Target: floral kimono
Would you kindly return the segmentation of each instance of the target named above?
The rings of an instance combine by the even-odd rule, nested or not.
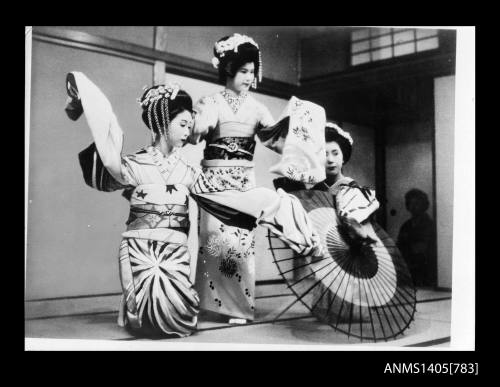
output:
[[[253,156],[256,144],[254,137],[263,128],[272,125],[274,121],[268,109],[247,93],[237,98],[225,90],[201,99],[195,107],[196,114],[194,132],[191,140],[194,144],[203,139],[207,140],[201,167],[208,180],[220,191],[229,190],[247,191],[255,187],[255,180]],[[202,210],[199,216],[199,251],[195,287],[200,296],[202,309],[238,318],[253,320],[255,304],[255,237],[252,231],[225,225],[209,213]]]
[[[177,149],[166,157],[153,146],[148,146],[131,155],[122,155],[123,134],[107,98],[85,75],[75,72],[74,74],[86,118],[94,140],[93,144],[79,154],[85,182],[90,186],[101,191],[124,189],[125,196],[130,200],[130,212],[120,248],[119,261],[120,278],[123,294],[119,315],[119,324],[182,337],[191,334],[196,328],[199,305],[199,298],[190,281],[190,257],[187,244],[187,236],[189,228],[188,207],[188,195],[192,195],[200,207],[227,225],[241,228],[247,232],[259,223],[271,230],[297,251],[311,254],[318,245],[318,240],[304,211],[298,200],[282,191],[276,192],[261,187],[244,193],[232,190],[216,192],[217,188],[205,176],[200,169],[190,166]]]
[[[254,137],[258,136],[263,145],[283,155],[279,163],[269,170],[299,180],[306,179],[307,182],[316,183],[324,178],[324,168],[321,159],[324,155],[324,109],[315,104],[292,97],[283,114],[283,118],[276,126],[268,109],[247,93],[237,96],[226,89],[218,93],[201,99],[195,108],[196,114],[194,132],[190,141],[196,143],[203,139],[207,140],[202,163],[203,171],[209,181],[219,190],[232,190],[247,191],[255,187],[254,163],[253,156],[256,143]],[[199,224],[199,253],[195,286],[201,298],[201,308],[224,315],[250,320],[254,320],[255,298],[255,235],[247,230],[225,225],[205,211],[200,211]],[[309,130],[310,123],[314,114],[321,117],[313,121],[319,130]]]

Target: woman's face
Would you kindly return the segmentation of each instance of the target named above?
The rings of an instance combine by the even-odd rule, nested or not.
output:
[[[236,72],[234,78],[227,77],[227,87],[239,93],[243,92],[247,92],[250,88],[255,77],[255,65],[253,62],[249,62],[239,68]]]
[[[184,145],[190,133],[191,129],[193,125],[193,118],[191,112],[185,110],[180,113],[171,121],[168,129],[167,138],[168,143],[173,147],[180,147]]]
[[[343,162],[343,154],[341,149],[338,143],[334,141],[325,143],[326,153],[326,174],[332,176],[336,176],[340,174],[344,160]]]

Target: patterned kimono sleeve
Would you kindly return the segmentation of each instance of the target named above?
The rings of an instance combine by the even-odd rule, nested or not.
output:
[[[132,163],[127,156],[122,157],[121,177],[122,176],[121,182],[114,178],[112,174],[105,168],[97,150],[95,143],[93,143],[88,147],[80,152],[78,156],[85,183],[89,186],[100,191],[110,192],[122,189],[129,190],[138,184],[133,172]],[[126,198],[127,194],[123,194]]]
[[[256,218],[250,215],[231,207],[229,203],[225,203],[223,198],[221,200],[219,191],[204,174],[200,168],[189,166],[187,175],[189,180],[187,186],[190,191],[193,198],[199,206],[222,222],[230,226],[251,230],[256,227]],[[238,195],[238,191],[229,191],[231,196]]]
[[[127,160],[121,156],[123,144],[123,132],[114,113],[110,102],[101,90],[88,78],[82,72],[72,72],[75,80],[85,116],[94,141],[94,147],[98,154],[100,161],[114,179],[121,184],[126,185],[133,183],[132,179],[128,175]]]
[[[312,102],[299,99],[293,96],[288,102],[276,124],[260,129],[258,136],[264,145],[282,155],[279,162],[269,168],[269,172],[287,177],[292,180],[308,184],[315,184],[325,179],[325,144],[324,131],[326,120],[326,114],[324,108]]]
[[[217,103],[213,97],[208,96],[200,99],[193,109],[194,111],[194,124],[193,129],[187,141],[192,144],[196,144],[203,140],[209,131],[216,127],[218,120],[218,116]]]
[[[348,218],[353,219],[359,223],[366,221],[379,207],[379,203],[375,196],[375,191],[365,187],[360,186],[355,182],[353,181],[349,184],[343,184],[338,192],[335,196],[337,211],[340,218],[344,219]]]
[[[343,184],[335,196],[335,202],[338,215],[342,222],[347,226],[350,233],[353,238],[366,239],[374,239],[373,230],[365,225],[370,221],[371,216],[379,207],[379,203],[375,196],[374,191],[366,187],[362,187],[352,180],[350,184]]]
[[[250,230],[257,225],[267,228],[294,250],[303,255],[320,255],[322,251],[320,240],[312,225],[311,221],[298,199],[294,196],[288,194],[280,188],[276,191],[262,187],[258,187],[246,191],[228,190],[220,192],[200,192],[192,195],[200,206],[226,224]],[[200,175],[198,183],[205,180],[204,176]]]

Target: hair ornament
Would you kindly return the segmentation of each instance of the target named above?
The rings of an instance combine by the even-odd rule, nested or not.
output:
[[[329,122],[327,122],[325,126],[329,128],[331,128],[335,130],[338,134],[344,138],[349,142],[352,147],[353,144],[353,140],[349,133],[343,130],[337,125],[333,123]]]
[[[215,43],[215,50],[219,57],[224,57],[227,51],[233,51],[237,53],[239,45],[247,43],[254,45],[258,50],[259,48],[258,44],[251,38],[245,35],[235,33],[230,37],[226,40]]]
[[[148,106],[155,101],[159,100],[162,98],[171,99],[171,100],[175,99],[180,89],[180,85],[176,83],[170,83],[165,85],[161,85],[156,88],[151,88],[147,93],[142,99],[138,99],[139,104],[144,108]]]
[[[219,58],[223,58],[228,51],[238,52],[238,47],[242,44],[249,43],[255,46],[259,51],[259,66],[258,81],[261,82],[262,80],[262,63],[260,50],[258,45],[251,37],[236,33],[230,37],[226,40],[215,43],[215,51],[217,55],[212,58],[212,64],[214,68],[218,69],[220,62]],[[255,84],[254,88],[257,86]]]

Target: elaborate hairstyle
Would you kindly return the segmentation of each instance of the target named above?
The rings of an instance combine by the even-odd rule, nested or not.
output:
[[[169,123],[180,113],[186,110],[192,113],[193,109],[192,99],[189,94],[183,90],[176,84],[170,84],[168,85],[159,85],[150,87],[146,87],[142,97],[137,100],[143,109],[142,116],[142,120],[151,131],[153,143],[157,135],[167,136],[168,127]]]
[[[333,123],[327,122],[325,129],[325,142],[337,142],[343,154],[344,164],[348,162],[351,156],[352,150],[353,140],[349,133],[344,131],[337,125]]]
[[[429,201],[428,197],[426,193],[419,189],[414,188],[414,189],[409,190],[405,195],[405,202],[407,203],[410,199],[414,199],[419,200],[422,205],[422,211],[424,212],[428,209],[430,204]]]
[[[255,74],[257,74],[252,85],[256,89],[257,81],[262,82],[262,63],[260,49],[256,42],[250,37],[236,33],[230,36],[226,36],[220,39],[215,43],[213,51],[214,55],[212,62],[213,66],[218,70],[220,82],[225,83],[228,76],[234,77],[238,69],[246,63],[253,62],[255,66]]]

